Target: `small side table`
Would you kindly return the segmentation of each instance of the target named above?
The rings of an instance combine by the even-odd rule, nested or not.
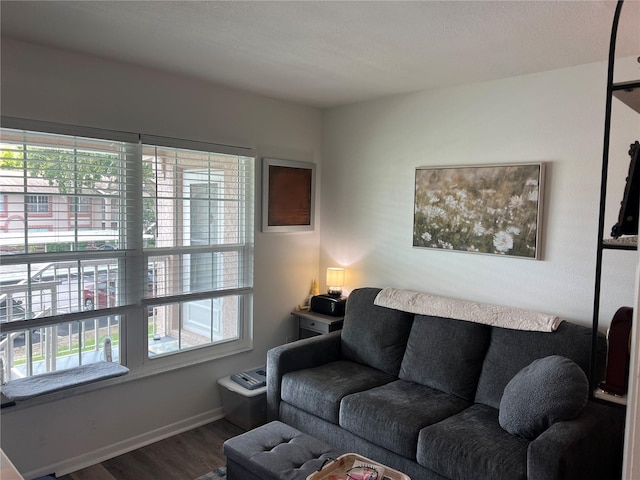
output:
[[[299,311],[295,310],[291,312],[298,320],[299,338],[302,339],[325,334],[334,331],[342,329],[344,318],[344,316],[331,316],[318,313],[311,311]]]

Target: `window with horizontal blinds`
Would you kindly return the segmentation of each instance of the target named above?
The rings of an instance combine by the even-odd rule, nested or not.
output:
[[[253,188],[254,183],[253,158],[236,154],[154,145],[142,143],[143,170],[145,178],[143,197],[145,217],[145,233],[151,237],[144,249],[149,272],[153,279],[153,300],[147,300],[150,306],[149,325],[149,354],[154,356],[214,343],[226,342],[238,339],[242,333],[242,324],[238,321],[248,306],[251,296],[253,273]]]
[[[230,353],[235,343],[246,347],[249,334],[253,282],[254,158],[250,150],[224,146],[3,118],[0,140],[0,257],[0,354],[5,364],[5,378],[12,379],[108,360],[125,363],[128,357],[140,358],[140,349],[150,359],[204,346]],[[143,338],[127,334],[145,331]]]
[[[123,261],[122,251],[127,248],[126,185],[127,173],[135,162],[135,148],[124,142],[24,130],[3,128],[1,132],[0,173],[0,194],[6,201],[6,214],[0,221],[0,350],[4,363],[5,377],[10,380],[97,362],[108,357],[114,361],[121,361],[121,314],[115,312],[98,316],[97,313],[125,305],[129,300],[122,293],[122,280],[127,268]],[[102,213],[101,202],[106,199],[115,207]],[[112,343],[111,353],[105,352],[106,340]]]

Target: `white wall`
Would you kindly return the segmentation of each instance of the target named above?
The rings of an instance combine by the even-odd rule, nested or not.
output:
[[[347,289],[363,286],[394,286],[477,301],[527,308],[552,313],[590,326],[592,317],[606,85],[606,64],[600,63],[477,84],[411,94],[326,111],[324,115],[321,254],[321,268],[341,263],[347,267]],[[413,199],[415,167],[503,163],[546,162],[541,261],[418,248],[412,248]],[[639,117],[624,106],[617,104],[612,143],[615,147],[613,168],[610,174],[612,192],[606,234],[616,221],[629,162],[628,145],[639,137]],[[633,305],[635,252],[617,253],[605,270],[603,317],[608,320],[620,305]],[[638,63],[627,62],[638,78]]]
[[[263,234],[259,231],[260,214],[258,189],[256,216],[254,322],[254,351],[46,403],[2,409],[2,447],[21,472],[31,475],[63,469],[145,442],[221,415],[221,402],[216,379],[237,371],[266,363],[266,349],[282,343],[296,332],[290,311],[307,296],[312,279],[318,275],[319,253],[319,233]],[[321,112],[316,109],[282,102],[161,72],[2,39],[1,113],[8,116],[204,141],[255,148],[259,158],[263,156],[321,163]],[[260,167],[255,170],[259,190]]]
[[[592,319],[606,91],[606,64],[600,63],[484,83],[417,93],[331,110],[324,113],[321,254],[321,269],[339,264],[347,266],[347,290],[362,286],[401,287],[477,301],[527,308],[553,313],[590,327]],[[546,170],[541,261],[412,248],[414,173],[418,166],[497,164],[515,162],[546,162]],[[629,164],[628,145],[640,137],[640,120],[638,115],[614,99],[605,236],[616,221]],[[639,253],[605,251],[603,266],[600,328],[604,333],[615,310],[622,305],[639,306],[634,297],[635,271]],[[639,344],[635,325],[635,375],[630,394],[625,459],[625,479],[631,479],[640,462],[632,454],[640,436]],[[640,66],[634,57],[617,62],[615,82],[640,78]]]

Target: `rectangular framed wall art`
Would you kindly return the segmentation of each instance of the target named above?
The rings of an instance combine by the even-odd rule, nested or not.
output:
[[[263,183],[262,232],[291,232],[314,231],[315,193],[315,164],[308,162],[263,158]]]
[[[539,259],[541,250],[540,241],[544,163],[453,167],[418,167],[415,173],[415,189],[413,235],[413,247],[419,247]]]

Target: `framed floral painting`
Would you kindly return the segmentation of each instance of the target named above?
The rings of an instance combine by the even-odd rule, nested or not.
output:
[[[451,167],[420,167],[416,169],[413,234],[413,246],[420,247],[538,259],[540,258],[540,230],[544,168],[544,163],[525,164]]]

